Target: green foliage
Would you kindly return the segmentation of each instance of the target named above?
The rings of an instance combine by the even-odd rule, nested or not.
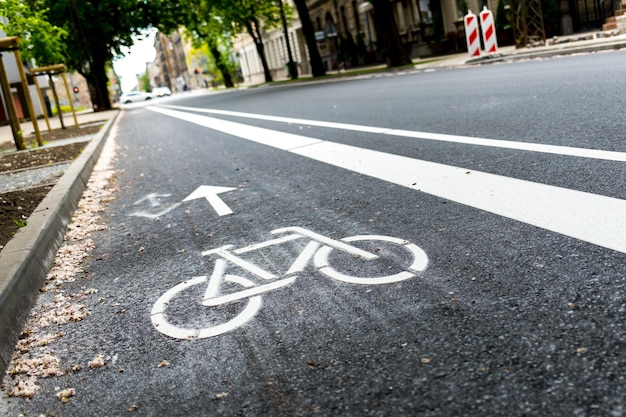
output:
[[[28,223],[24,220],[13,220],[14,224],[19,227],[21,228],[26,226],[27,224]]]
[[[501,30],[506,30],[511,29],[511,19],[509,10],[506,6],[506,0],[499,0],[497,7],[495,18],[495,23],[496,29]]]
[[[553,31],[558,32],[559,22],[559,8],[558,4],[556,0],[543,0],[541,4],[544,26],[547,30],[549,27]]]
[[[141,37],[144,29],[166,23],[173,24],[173,19],[177,19],[182,11],[177,2],[169,0],[107,0],[91,1],[69,0],[32,0],[43,4],[49,10],[47,14],[51,23],[64,29],[68,32],[67,40],[68,46],[66,63],[71,70],[75,70],[84,75],[90,85],[91,100],[99,109],[111,109],[111,103],[108,95],[106,66],[111,62],[113,58],[119,56],[134,43],[134,37]]]
[[[65,62],[66,50],[65,40],[67,33],[64,29],[49,22],[46,9],[40,0],[33,0],[30,5],[20,0],[1,0],[0,5],[0,16],[6,17],[7,21],[0,20],[0,27],[9,36],[16,36],[20,38],[20,51],[24,60],[35,59],[39,66],[56,64]]]
[[[141,87],[141,89],[142,91],[151,92],[151,88],[150,79],[147,73],[144,72],[140,77]]]

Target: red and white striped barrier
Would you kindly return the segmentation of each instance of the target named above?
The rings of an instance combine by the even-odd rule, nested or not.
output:
[[[471,9],[465,17],[464,16],[465,31],[468,50],[470,57],[480,57],[480,43],[477,16],[471,13]]]
[[[479,13],[480,17],[480,23],[482,30],[482,34],[484,46],[485,51],[490,54],[497,53],[498,48],[493,13],[484,6],[484,10]]]

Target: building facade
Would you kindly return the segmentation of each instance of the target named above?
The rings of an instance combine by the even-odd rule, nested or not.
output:
[[[187,63],[185,49],[185,43],[178,30],[168,36],[158,32],[155,37],[155,44],[156,56],[155,63],[157,68],[151,71],[154,77],[151,81],[151,87],[168,87],[173,93],[187,90],[191,88],[191,77]]]
[[[494,13],[505,13],[511,4],[512,0],[389,0],[392,4],[395,19],[401,38],[411,57],[415,59],[446,53],[467,51],[463,19],[469,10],[477,14],[486,7]],[[371,3],[365,0],[307,0],[309,12],[314,28],[318,49],[327,71],[331,71],[354,66],[385,62],[379,51],[374,20],[374,9]],[[621,0],[606,1],[586,0],[540,0],[548,14],[543,20],[547,37],[595,29],[600,30],[605,20],[621,7]],[[244,34],[237,37],[234,43],[235,52],[240,62],[245,83],[259,83],[264,81],[262,66],[252,40]],[[282,29],[272,29],[264,33],[264,44],[271,72],[274,78],[287,78],[285,66],[287,59],[285,43],[286,39]],[[290,25],[287,36],[299,68],[299,73],[304,75],[311,74],[308,65],[308,54],[297,17]],[[513,44],[512,30],[499,32],[499,42]]]

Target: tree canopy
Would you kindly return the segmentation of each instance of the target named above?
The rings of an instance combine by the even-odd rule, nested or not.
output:
[[[20,38],[20,51],[26,62],[34,58],[39,66],[65,63],[66,51],[65,39],[68,34],[63,28],[56,26],[48,21],[47,11],[40,1],[33,1],[31,6],[20,0],[1,0],[0,5],[0,15],[6,19],[0,19],[0,26],[7,36],[16,36]]]
[[[228,65],[224,64],[232,51],[228,50],[232,34],[246,32],[252,37],[264,69],[266,81],[271,81],[272,77],[265,55],[262,35],[265,31],[280,26],[280,3],[276,0],[106,0],[90,1],[68,0],[0,0],[0,13],[9,18],[9,23],[2,26],[8,35],[21,35],[25,58],[36,58],[38,65],[65,63],[69,69],[78,71],[87,79],[92,100],[97,111],[112,108],[108,93],[106,66],[132,44],[135,36],[140,36],[146,28],[155,27],[166,33],[183,27],[197,40],[206,43],[226,81],[230,78]],[[387,55],[389,66],[400,65],[410,62],[398,35],[391,7],[387,0],[372,0],[375,10],[376,25]],[[303,32],[308,45],[314,77],[324,74],[305,0],[294,0],[302,22]]]

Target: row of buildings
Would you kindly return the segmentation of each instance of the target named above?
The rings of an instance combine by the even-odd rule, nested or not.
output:
[[[510,7],[520,5],[523,1],[501,0],[389,0],[393,5],[394,16],[404,45],[412,58],[421,58],[441,54],[466,51],[466,45],[463,18],[470,9],[477,13],[485,7],[492,11],[511,15]],[[374,8],[368,0],[308,0],[307,4],[314,27],[318,48],[327,70],[384,61],[384,57],[378,53],[376,31],[374,25]],[[549,37],[601,29],[606,20],[622,8],[621,0],[534,0],[542,10],[545,36]],[[296,20],[289,29],[287,38],[280,30],[268,31],[265,41],[269,64],[275,77],[286,77],[285,64],[288,60],[285,43],[288,38],[301,74],[310,73],[304,40],[300,23]],[[263,82],[262,69],[252,41],[245,36],[240,36],[235,43],[235,51],[240,60],[244,78],[252,82]],[[499,32],[500,43],[513,44],[513,32],[508,21]]]
[[[379,51],[374,23],[374,8],[368,0],[308,0],[307,4],[315,32],[316,43],[326,69],[331,70],[381,62],[385,59]],[[412,58],[425,57],[442,53],[460,52],[466,49],[463,19],[468,10],[479,11],[484,7],[501,13],[509,7],[512,0],[389,0],[392,4],[395,18],[400,35]],[[157,32],[154,42],[156,57],[154,62],[147,63],[146,69],[151,87],[169,87],[172,92],[176,92],[207,87],[214,82],[208,70],[209,57],[195,52],[178,31],[168,36]],[[532,0],[543,5],[547,36],[563,35],[601,28],[604,22],[622,8],[621,0]],[[297,17],[289,24],[286,36],[282,29],[266,30],[263,35],[267,61],[274,79],[288,78],[287,41],[300,75],[311,74],[307,49],[301,24]],[[240,71],[233,76],[240,82],[253,84],[265,81],[262,64],[253,41],[247,34],[241,34],[232,41],[233,53],[231,57]],[[70,100],[78,107],[91,108],[87,86],[83,78],[75,74],[68,74],[71,87],[77,87],[77,92],[67,97],[63,88],[57,88],[61,103],[67,105]],[[17,106],[20,118],[28,117],[27,110],[22,104],[24,95],[15,66],[11,64],[12,54],[6,54],[4,58],[11,84],[13,98]],[[113,101],[121,92],[116,75],[110,74]],[[0,123],[7,121],[6,106],[0,100]],[[44,110],[38,100],[34,99],[35,111],[39,117]],[[40,77],[40,84],[44,90],[48,89],[48,77]],[[503,36],[511,36],[509,32],[500,32],[500,43]],[[282,0],[294,8],[292,0]],[[36,92],[31,91],[31,96],[36,97]]]
[[[307,4],[314,28],[318,49],[327,71],[384,61],[377,44],[378,39],[374,24],[374,8],[368,0],[308,0]],[[463,17],[469,9],[477,12],[486,7],[496,13],[510,9],[512,0],[389,0],[392,4],[395,18],[401,38],[412,58],[420,58],[445,53],[466,51]],[[211,80],[207,73],[207,58],[189,57],[190,48],[177,32],[169,36],[158,34],[155,40],[157,57],[154,63],[149,63],[147,68],[152,86],[167,86],[174,91],[205,87]],[[603,23],[621,7],[621,0],[533,0],[543,8],[545,32],[548,37],[592,30],[601,28]],[[282,29],[272,29],[263,33],[265,50],[271,73],[275,79],[286,78],[288,57],[286,41],[291,48],[293,58],[297,63],[298,73],[302,75],[310,74],[308,54],[301,25],[297,17],[289,25],[286,37]],[[259,83],[264,81],[263,69],[253,41],[244,33],[233,39],[234,59],[238,61],[241,81],[248,83]],[[500,43],[513,43],[513,33],[511,29],[499,31]],[[291,0],[282,0],[294,8]]]

